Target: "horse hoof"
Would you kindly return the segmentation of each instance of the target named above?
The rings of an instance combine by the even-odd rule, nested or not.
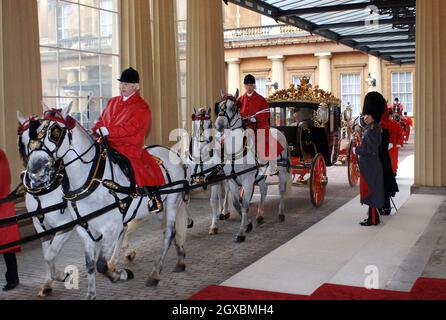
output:
[[[219,220],[226,220],[230,218],[230,212],[225,213],[227,214],[223,214],[223,213],[219,215]]]
[[[174,269],[173,271],[177,273],[182,272],[184,272],[186,269],[186,265],[184,264],[177,264]]]
[[[40,289],[39,290],[37,296],[40,297],[48,297],[52,292],[52,288],[42,288]]]
[[[132,252],[127,255],[126,254],[126,259],[130,262],[134,261],[134,260],[136,256],[136,252],[134,251],[132,251]]]
[[[245,241],[246,237],[247,236],[237,236],[235,240],[236,243],[241,243]]]
[[[134,274],[131,270],[127,269],[123,269],[126,271],[127,275],[127,280],[131,280],[134,279]]]
[[[257,216],[256,222],[259,226],[260,225],[264,224],[264,220],[263,216],[259,216],[258,218]]]
[[[247,226],[245,232],[249,233],[250,232],[251,232],[253,228],[253,224],[250,222]]]
[[[210,235],[214,235],[218,234],[218,228],[216,227],[214,228],[210,228],[208,234]]]
[[[284,214],[280,214],[279,216],[278,214],[278,219],[280,222],[284,222],[285,220],[285,215]]]
[[[158,279],[150,278],[150,276],[146,282],[146,286],[149,287],[156,287],[158,284],[160,280]]]
[[[193,219],[189,219],[189,224],[188,222],[187,228],[189,228],[189,229],[193,227],[194,226],[194,222]]]

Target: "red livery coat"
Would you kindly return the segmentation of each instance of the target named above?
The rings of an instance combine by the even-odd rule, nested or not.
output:
[[[11,178],[10,173],[9,163],[5,153],[0,148],[0,198],[3,198],[9,195],[10,191]],[[0,226],[0,245],[5,245],[5,244],[19,240],[19,231],[17,223],[11,223],[11,224]],[[16,215],[16,214],[13,202],[8,202],[0,205],[0,219],[8,218]],[[8,249],[0,250],[0,254],[8,252],[20,252],[21,248],[20,246],[18,246]]]
[[[413,126],[413,122],[411,118],[403,116],[403,118],[402,118],[406,125],[405,137],[405,141],[407,142],[409,141],[411,128]]]
[[[129,160],[135,173],[135,179],[138,186],[154,186],[164,184],[164,176],[159,166],[154,158],[143,149],[145,136],[150,127],[151,117],[151,111],[149,106],[142,98],[137,91],[127,101],[123,101],[123,96],[115,97],[109,100],[106,108],[95,125],[92,130],[95,132],[101,127],[106,127],[109,132],[108,140],[111,147],[126,156]]]
[[[265,98],[254,91],[252,95],[250,96],[246,93],[239,98],[241,107],[240,112],[243,118],[254,116],[254,114],[257,121],[254,123],[249,120],[245,121],[247,127],[253,129],[256,134],[256,148],[258,157],[262,160],[276,160],[284,149],[280,143],[270,135],[270,125],[269,121],[270,117],[269,107]],[[276,150],[270,150],[270,142],[276,144]],[[256,115],[255,114],[265,109],[269,111],[261,113]],[[272,152],[270,156],[270,151]]]
[[[399,151],[397,145],[403,146],[404,138],[404,132],[403,128],[400,123],[392,119],[387,119],[381,123],[381,126],[389,130],[389,141],[393,146],[389,151],[391,161],[392,167],[395,175],[397,173],[398,165],[398,155]]]

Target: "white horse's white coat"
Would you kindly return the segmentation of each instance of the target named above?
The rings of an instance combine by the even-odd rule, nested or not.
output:
[[[102,240],[100,244],[100,251],[96,260],[95,243],[81,225],[76,227],[84,245],[88,278],[88,290],[87,299],[94,299],[96,295],[95,274],[97,268],[99,272],[103,273],[113,281],[124,280],[131,276],[129,270],[120,270],[116,272],[108,267],[108,262],[116,248],[120,248],[124,237],[124,225],[135,210],[140,199],[135,199],[130,206],[125,221],[118,209],[114,209],[88,222],[90,231],[96,236],[102,235]],[[69,163],[74,160],[70,165],[65,167],[66,172],[70,185],[70,190],[75,190],[83,186],[93,165],[91,162],[96,154],[95,148],[88,150],[94,141],[78,123],[71,131],[72,139],[70,146],[67,134],[57,151],[55,144],[50,141],[47,133],[43,139],[45,146],[54,153],[56,159],[63,157],[64,163]],[[164,243],[161,255],[149,276],[147,285],[157,285],[165,256],[174,239],[178,257],[176,271],[184,271],[185,267],[184,262],[185,253],[184,248],[186,237],[187,221],[186,204],[183,200],[183,193],[179,192],[163,196],[164,216],[166,227],[164,234]],[[84,216],[115,202],[115,198],[110,193],[108,189],[101,185],[87,197],[76,202],[80,215]],[[170,150],[163,147],[155,147],[149,150],[151,154],[161,159],[169,172],[172,181],[188,180],[189,178],[179,157]],[[107,161],[103,179],[112,179],[112,169],[114,173],[114,181],[122,186],[130,186],[129,182],[118,166]],[[29,171],[38,170],[39,162],[48,160],[50,156],[42,150],[36,150],[30,153],[27,169]],[[149,214],[146,204],[149,199],[145,199],[136,214],[136,219],[143,219]],[[61,115],[66,119],[70,108],[62,109]],[[75,219],[71,203],[69,202],[70,211]],[[178,157],[175,165],[169,160]],[[83,154],[81,162],[78,156]],[[126,196],[119,194],[121,199]],[[182,188],[181,185],[172,188]]]
[[[271,135],[283,146],[284,150],[277,159],[276,163],[270,163],[266,169],[267,162],[257,161],[254,133],[252,130],[245,130],[242,126],[243,121],[233,99],[225,99],[222,94],[222,100],[218,106],[219,111],[224,107],[224,114],[220,114],[215,121],[215,126],[217,130],[224,133],[224,147],[227,158],[224,168],[226,175],[239,172],[255,167],[257,163],[264,165],[258,172],[254,171],[249,172],[228,181],[231,192],[233,196],[233,205],[241,215],[242,219],[242,224],[238,236],[237,241],[244,241],[244,225],[249,227],[250,221],[247,215],[255,182],[259,185],[261,197],[256,219],[258,224],[263,224],[264,207],[264,203],[267,193],[266,175],[270,172],[275,172],[274,168],[278,168],[280,200],[278,214],[278,220],[284,221],[284,197],[287,191],[287,187],[290,183],[290,171],[287,165],[283,165],[289,160],[288,144],[284,135],[278,130],[274,128],[270,129]],[[236,155],[235,161],[231,159],[232,155]],[[247,148],[246,155],[242,154],[245,148]],[[239,91],[234,96],[237,100]],[[279,160],[283,161],[278,166]],[[244,145],[244,139],[246,139],[246,145]]]

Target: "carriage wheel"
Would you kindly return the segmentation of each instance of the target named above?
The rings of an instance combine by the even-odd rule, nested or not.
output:
[[[323,154],[318,153],[315,157],[312,162],[311,173],[309,181],[310,183],[310,191],[311,201],[314,207],[320,207],[323,203],[326,191],[326,186],[328,182],[328,179],[326,170],[326,166]]]
[[[356,143],[355,139],[352,139],[348,150],[347,161],[348,179],[351,187],[355,187],[357,185],[359,178],[359,169],[357,161],[357,158],[353,151],[353,148],[356,147]]]

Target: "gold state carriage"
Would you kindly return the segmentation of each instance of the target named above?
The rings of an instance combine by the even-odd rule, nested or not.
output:
[[[309,183],[311,201],[315,207],[319,207],[324,200],[328,180],[326,167],[331,166],[338,156],[341,122],[340,100],[335,97],[330,93],[311,85],[308,78],[302,77],[300,86],[295,87],[293,83],[288,89],[277,91],[267,99],[271,113],[271,126],[283,132],[289,145],[293,178],[298,184]],[[309,173],[309,179],[305,178]]]

